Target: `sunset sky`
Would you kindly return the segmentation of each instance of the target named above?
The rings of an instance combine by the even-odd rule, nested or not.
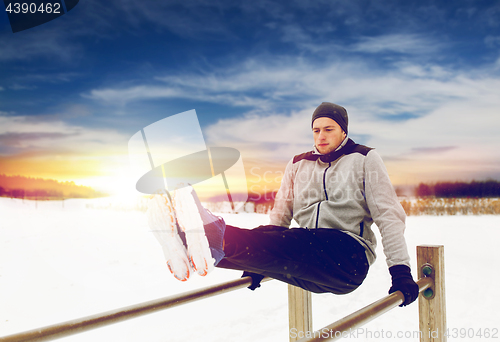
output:
[[[311,115],[315,107],[325,100],[345,106],[349,114],[349,135],[354,141],[376,148],[384,160],[394,185],[414,184],[444,180],[500,179],[500,1],[366,1],[344,0],[295,1],[115,0],[82,0],[69,13],[43,25],[13,34],[6,13],[0,15],[0,174],[49,178],[77,183],[113,193],[134,188],[135,182],[128,178],[128,140],[142,128],[171,115],[195,109],[207,146],[233,147],[241,152],[249,187],[260,192],[279,186],[280,175],[289,159],[312,148]]]

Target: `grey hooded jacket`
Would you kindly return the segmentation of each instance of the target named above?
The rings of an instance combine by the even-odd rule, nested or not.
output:
[[[374,222],[380,230],[383,248],[388,267],[400,264],[411,266],[404,235],[406,215],[398,200],[382,160],[375,150],[355,143],[350,139],[346,138],[337,150],[325,155],[313,151],[295,156],[287,165],[280,188],[277,194],[274,207],[270,214],[271,224],[280,226],[289,227],[293,217],[300,227],[311,229],[320,228],[339,229],[354,237],[365,247],[367,257],[370,264],[374,262],[376,257],[375,250],[377,242],[371,227]]]

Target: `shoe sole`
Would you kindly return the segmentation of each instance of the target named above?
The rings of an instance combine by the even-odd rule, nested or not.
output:
[[[186,235],[186,239],[188,248],[188,253],[193,269],[201,276],[205,276],[214,269],[214,260],[210,251],[208,241],[205,235],[204,226],[198,208],[197,204],[194,198],[194,189],[189,185],[176,189],[172,194],[172,200],[179,225]]]
[[[178,234],[174,209],[167,195],[162,193],[161,195],[156,195],[150,200],[147,214],[148,218],[148,223],[154,235],[162,247],[168,268],[175,278],[181,281],[187,281],[191,274],[191,269],[189,260],[186,249]]]

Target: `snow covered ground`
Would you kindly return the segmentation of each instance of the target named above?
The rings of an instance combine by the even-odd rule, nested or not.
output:
[[[0,336],[48,325],[186,291],[237,278],[241,272],[218,269],[204,278],[197,276],[182,284],[171,276],[164,261],[161,249],[147,227],[144,212],[88,208],[89,200],[67,200],[63,202],[36,202],[0,198]],[[244,289],[58,340],[69,341],[288,341],[287,285],[276,281],[269,281],[254,292]],[[500,305],[500,295],[498,290],[500,255],[497,248],[500,235],[500,216],[410,216],[407,220],[407,240],[415,269],[415,247],[421,244],[441,244],[445,246],[447,319],[451,334],[457,329],[457,338],[449,337],[449,341],[460,340],[460,329],[477,332],[482,329],[496,330],[498,340],[500,325],[496,310]],[[386,295],[391,283],[379,240],[378,257],[363,285],[351,295],[339,296],[329,294],[313,295],[313,326],[318,329]],[[390,331],[393,341],[418,341],[418,338],[394,338],[399,331],[408,337],[418,330],[417,303],[408,307],[395,309],[365,326],[358,334],[356,341],[386,340]],[[249,228],[268,223],[268,216],[259,214],[223,214],[229,224]],[[483,336],[468,340],[489,340]]]

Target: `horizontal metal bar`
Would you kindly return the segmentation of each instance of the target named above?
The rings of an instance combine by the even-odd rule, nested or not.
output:
[[[310,337],[305,337],[296,342],[307,342],[330,341],[334,341],[342,338],[344,332],[348,332],[364,325],[379,316],[398,306],[404,302],[404,296],[399,290],[351,314],[319,330],[312,332]],[[433,285],[433,279],[429,277],[418,279],[419,292],[421,292]],[[307,332],[302,333],[307,334]]]
[[[239,279],[222,283],[208,287],[150,301],[129,306],[61,323],[7,336],[0,337],[0,342],[18,342],[47,341],[79,333],[107,325],[116,323],[143,315],[174,307],[198,300],[249,286],[252,282],[251,276]],[[266,277],[261,281],[267,281],[273,279]]]

